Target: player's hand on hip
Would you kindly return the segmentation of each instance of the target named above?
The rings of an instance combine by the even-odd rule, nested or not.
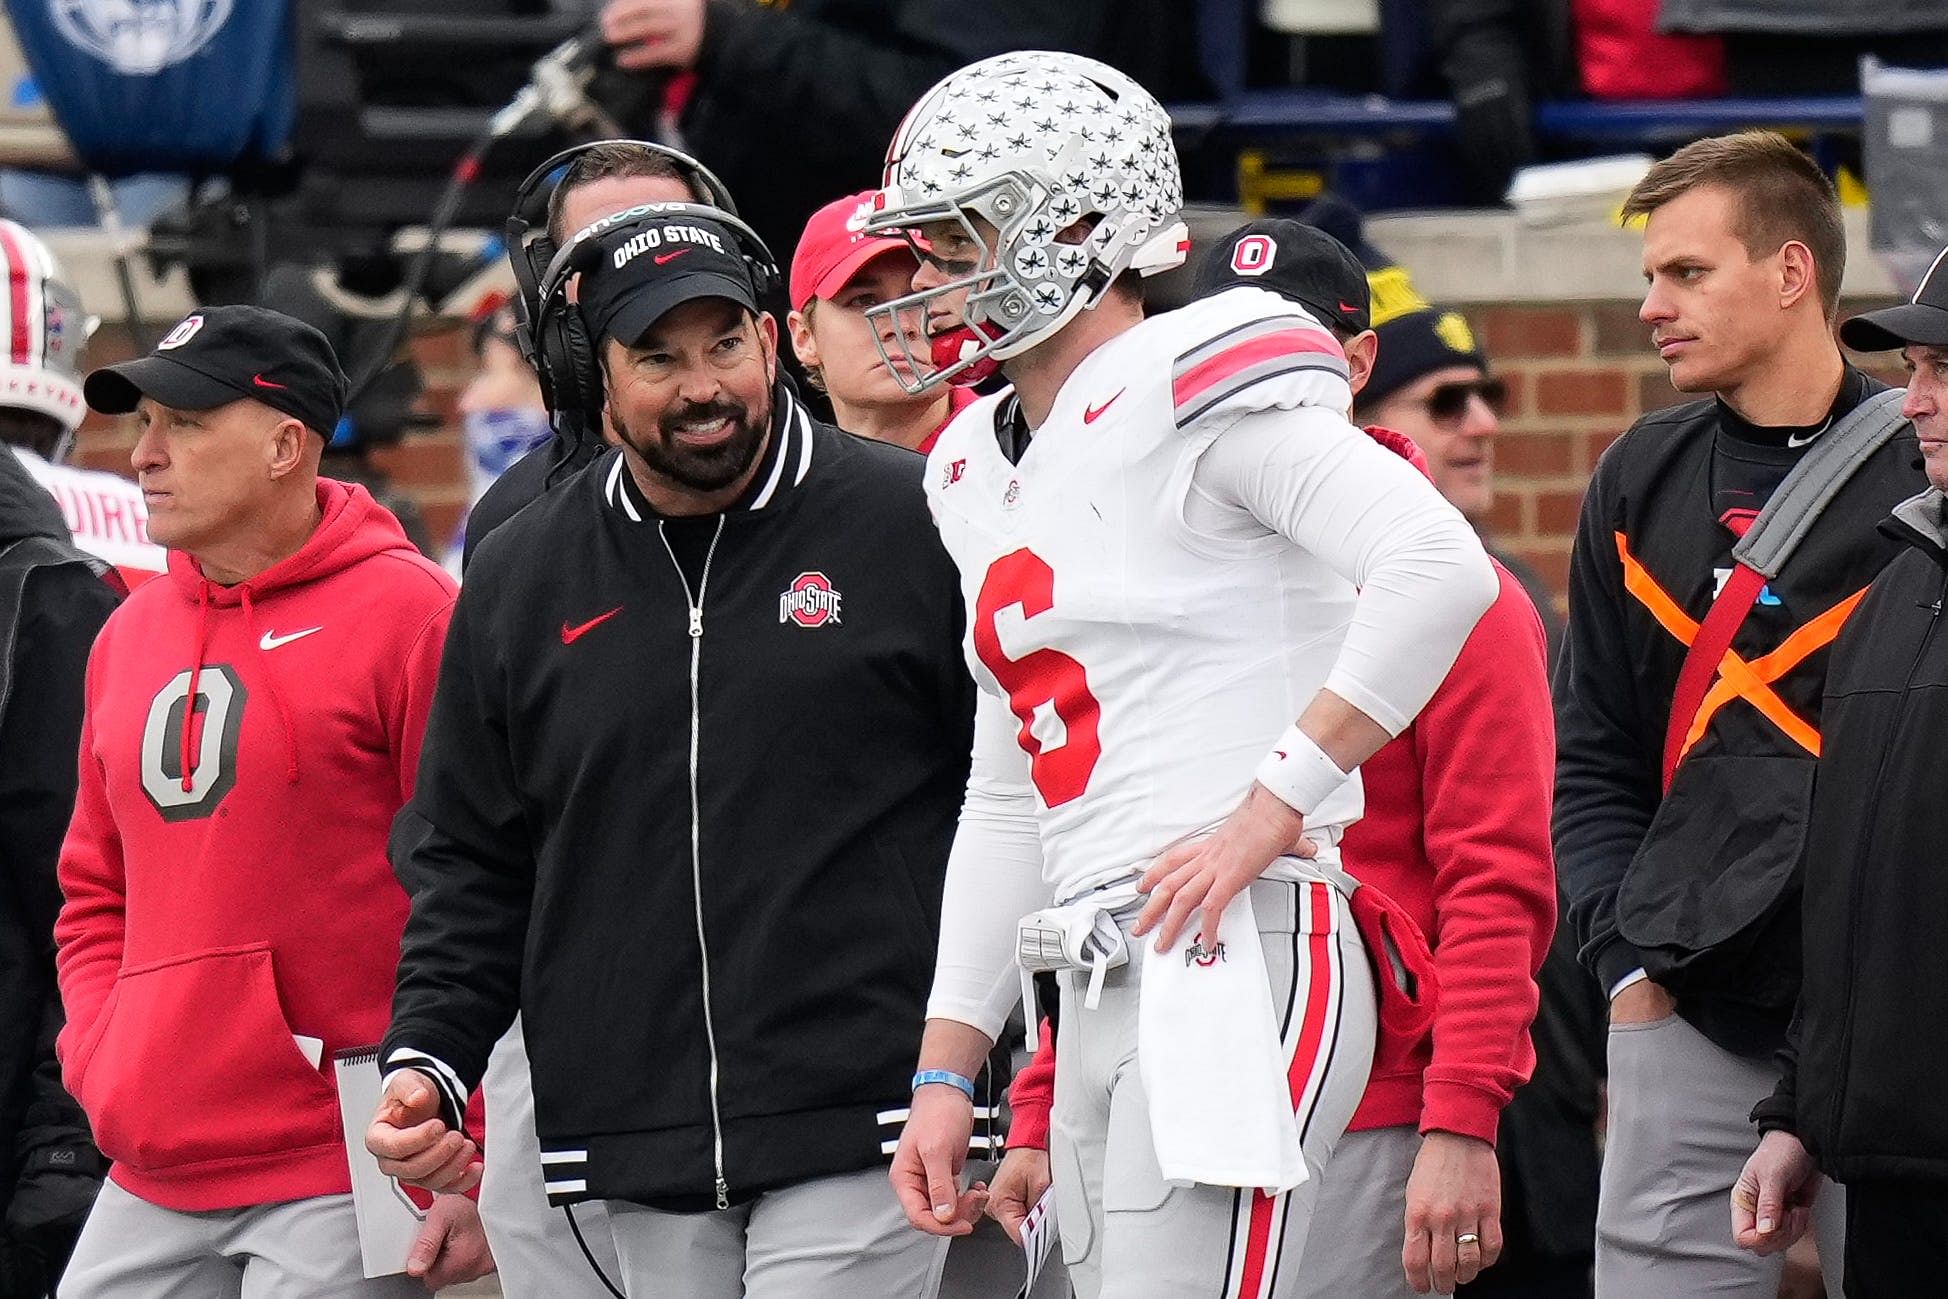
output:
[[[433,1081],[417,1070],[407,1069],[395,1073],[385,1086],[378,1112],[366,1132],[366,1147],[377,1159],[382,1173],[436,1192],[464,1192],[478,1183],[483,1168],[477,1145],[463,1132],[450,1130],[441,1118],[439,1092]]]
[[[1799,1139],[1783,1130],[1768,1131],[1742,1170],[1731,1194],[1732,1231],[1736,1245],[1762,1256],[1786,1250],[1807,1232],[1820,1182],[1814,1162]]]
[[[1217,926],[1225,908],[1236,894],[1253,883],[1279,855],[1315,856],[1317,848],[1303,836],[1304,820],[1300,814],[1254,781],[1244,800],[1209,838],[1177,844],[1165,852],[1143,876],[1138,888],[1151,896],[1131,932],[1140,937],[1155,929],[1157,951],[1167,951],[1190,923],[1193,912],[1202,912],[1201,935],[1206,944],[1218,941]]]
[[[420,1280],[431,1291],[477,1279],[493,1271],[495,1264],[475,1202],[464,1195],[441,1195],[436,1198],[409,1253],[406,1268],[407,1274]]]
[[[608,0],[599,15],[603,40],[616,49],[615,66],[624,69],[668,68],[689,69],[698,61],[705,27],[705,0]]]
[[[988,1215],[998,1222],[1017,1245],[1021,1244],[1021,1231],[1024,1220],[1050,1186],[1051,1180],[1049,1155],[1045,1149],[1015,1148],[1008,1150],[994,1174],[989,1189]]]
[[[914,1092],[910,1112],[888,1175],[910,1226],[937,1236],[960,1236],[971,1232],[986,1206],[988,1194],[985,1184],[976,1183],[963,1193],[958,1186],[973,1128],[972,1102],[953,1086],[935,1083],[921,1086]]]
[[[1408,1283],[1418,1293],[1453,1294],[1456,1285],[1474,1281],[1482,1270],[1496,1262],[1502,1250],[1500,1171],[1494,1147],[1480,1138],[1433,1130],[1422,1141],[1406,1189],[1405,1234],[1402,1261]]]

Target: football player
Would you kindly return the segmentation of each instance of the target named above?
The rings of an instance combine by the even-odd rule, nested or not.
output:
[[[1012,386],[963,410],[931,452],[926,489],[968,603],[969,659],[981,690],[972,773],[948,877],[936,974],[909,1120],[892,1172],[910,1222],[938,1235],[968,1232],[985,1191],[958,1187],[975,1073],[1017,995],[1016,967],[1057,972],[1062,1001],[1051,1153],[1063,1249],[1081,1294],[1290,1294],[1320,1172],[1359,1099],[1375,1047],[1376,991],[1336,846],[1362,805],[1356,769],[1424,706],[1497,589],[1495,574],[1469,527],[1420,474],[1349,423],[1346,359],[1334,335],[1294,304],[1258,288],[1239,287],[1146,322],[1139,278],[1181,263],[1189,248],[1169,119],[1144,88],[1107,66],[1069,54],[1018,51],[962,68],[921,99],[895,136],[870,229],[904,233],[922,259],[911,294],[873,310],[906,324],[875,331],[890,350],[932,333],[933,357],[889,356],[892,374],[913,389],[1000,372]]]

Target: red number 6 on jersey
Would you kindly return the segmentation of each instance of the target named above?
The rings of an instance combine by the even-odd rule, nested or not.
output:
[[[1084,666],[1066,654],[1048,647],[1011,660],[1001,648],[995,617],[1004,608],[1019,604],[1024,619],[1031,619],[1052,608],[1054,572],[1042,559],[1024,547],[993,562],[978,595],[973,636],[976,655],[1007,693],[1011,710],[1021,723],[1017,741],[1032,759],[1032,779],[1047,806],[1055,807],[1082,795],[1101,753],[1099,734],[1100,705],[1089,689]],[[1037,708],[1049,704],[1066,729],[1066,742],[1047,749],[1031,731]]]

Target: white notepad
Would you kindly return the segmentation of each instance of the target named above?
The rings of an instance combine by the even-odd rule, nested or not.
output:
[[[419,1236],[425,1216],[395,1179],[381,1172],[376,1158],[365,1146],[365,1133],[381,1102],[382,1086],[378,1046],[334,1052],[333,1059],[365,1278],[403,1274],[412,1244]]]
[[[1054,1192],[1052,1187],[1046,1190],[1024,1219],[1021,1231],[1021,1236],[1026,1268],[1026,1279],[1016,1299],[1028,1299],[1059,1235],[1055,1220]]]

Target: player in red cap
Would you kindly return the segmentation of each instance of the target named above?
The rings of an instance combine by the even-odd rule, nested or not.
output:
[[[867,320],[867,310],[908,294],[917,262],[903,239],[866,233],[863,226],[873,198],[871,192],[838,199],[817,211],[807,223],[791,262],[789,289],[792,310],[787,320],[793,348],[814,386],[825,392],[832,403],[835,424],[852,433],[928,452],[951,417],[976,398],[973,388],[948,385],[914,396],[896,380],[882,361],[875,334],[892,326]],[[925,342],[917,337],[907,340],[910,346]]]

